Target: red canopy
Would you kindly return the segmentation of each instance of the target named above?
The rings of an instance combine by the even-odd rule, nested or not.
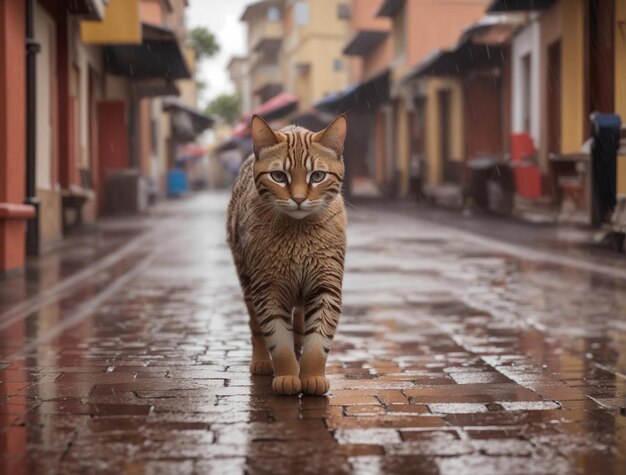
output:
[[[248,114],[242,116],[242,122],[248,122],[254,114],[262,116],[268,115],[280,109],[297,104],[299,99],[294,95],[289,93],[284,92],[276,95],[254,109]]]
[[[248,122],[239,122],[233,129],[231,133],[231,137],[244,137],[250,134],[249,126]]]
[[[253,115],[259,115],[268,119],[272,120],[285,115],[292,111],[298,104],[298,98],[292,94],[283,92],[276,95],[260,105],[247,114],[241,115],[241,121],[233,129],[231,133],[231,138],[242,138],[250,135],[250,121]]]

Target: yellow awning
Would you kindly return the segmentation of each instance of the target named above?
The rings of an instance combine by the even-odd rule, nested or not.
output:
[[[140,44],[142,41],[142,33],[139,4],[140,0],[110,0],[104,11],[104,21],[81,21],[81,40],[86,44],[106,45],[121,44]]]

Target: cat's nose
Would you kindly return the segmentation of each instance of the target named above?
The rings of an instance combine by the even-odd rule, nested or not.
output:
[[[293,197],[292,199],[296,202],[298,206],[302,204],[301,203],[305,201],[306,198],[304,197]]]

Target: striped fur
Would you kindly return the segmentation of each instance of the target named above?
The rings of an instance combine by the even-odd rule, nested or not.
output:
[[[234,186],[228,212],[227,232],[229,242],[250,316],[250,325],[252,330],[253,356],[250,368],[256,374],[274,373],[273,387],[276,393],[293,394],[301,391],[311,394],[324,394],[330,387],[325,376],[325,362],[340,319],[345,246],[345,210],[340,192],[344,173],[342,150],[345,133],[345,119],[341,116],[325,130],[317,134],[302,128],[291,126],[274,132],[259,118],[253,119],[253,138],[255,153],[244,162]],[[276,171],[283,172],[289,179],[283,183],[272,179]],[[325,173],[323,181],[313,182],[311,178],[315,170]]]

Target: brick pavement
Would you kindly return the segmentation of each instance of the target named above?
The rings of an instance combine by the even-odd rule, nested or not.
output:
[[[190,200],[161,205],[154,225],[122,259],[18,314],[0,316],[0,473],[147,473],[174,474],[384,473],[515,474],[540,473],[620,473],[626,463],[626,280],[493,252],[453,230],[391,213],[352,209],[343,318],[329,361],[330,397],[274,397],[269,377],[248,375],[250,348],[245,310],[224,239],[225,195],[202,195]]]

